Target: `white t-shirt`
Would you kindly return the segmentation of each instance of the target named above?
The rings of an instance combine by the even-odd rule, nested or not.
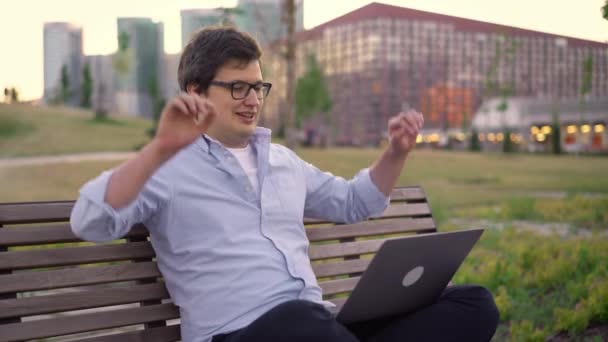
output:
[[[245,148],[227,148],[236,158],[245,172],[248,177],[253,188],[256,193],[259,193],[259,183],[257,171],[257,157],[249,143]]]

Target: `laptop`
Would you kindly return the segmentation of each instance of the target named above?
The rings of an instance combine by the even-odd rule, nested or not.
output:
[[[467,255],[483,233],[484,229],[472,229],[459,231],[423,234],[387,240],[381,246],[347,300],[339,310],[334,309],[333,313],[338,321],[345,324],[391,316],[398,314],[407,314],[434,303],[441,294]]]

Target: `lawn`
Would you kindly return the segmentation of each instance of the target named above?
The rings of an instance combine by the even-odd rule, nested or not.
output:
[[[107,151],[131,151],[145,143],[148,139],[146,132],[152,125],[151,121],[137,118],[112,115],[107,120],[95,120],[93,112],[83,110],[59,107],[35,107],[27,105],[12,105],[0,104],[0,158],[24,156],[30,156]]]

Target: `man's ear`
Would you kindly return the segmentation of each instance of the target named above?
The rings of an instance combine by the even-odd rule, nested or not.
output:
[[[199,89],[198,85],[191,83],[187,85],[186,90],[187,93],[192,95],[193,94],[199,94]]]

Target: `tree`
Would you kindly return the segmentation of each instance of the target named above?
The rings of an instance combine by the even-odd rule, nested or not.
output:
[[[583,62],[582,69],[583,69],[579,103],[580,107],[580,120],[582,125],[585,121],[584,114],[586,110],[586,100],[592,88],[593,72],[593,59],[591,55],[588,55]],[[579,139],[582,141],[583,136],[581,131],[579,129]]]
[[[580,92],[582,97],[584,97],[588,94],[590,93],[592,85],[593,67],[593,59],[591,55],[589,55],[583,62],[583,77],[582,81],[581,90]]]
[[[501,113],[501,122],[503,138],[502,150],[507,153],[513,151],[513,146],[510,138],[512,133],[510,128],[506,126],[505,113],[508,108],[508,99],[514,92],[513,80],[506,82],[501,81],[498,74],[500,67],[514,66],[514,57],[517,50],[518,46],[515,42],[511,40],[511,46],[507,45],[509,40],[505,35],[499,37],[496,42],[495,53],[485,77],[484,88],[484,96],[487,100],[492,97],[499,97],[500,101],[496,109]]]
[[[331,101],[326,82],[321,69],[314,55],[310,54],[307,59],[307,70],[305,74],[299,78],[296,85],[295,104],[295,126],[300,127],[303,119],[309,118],[315,114],[320,113],[327,114],[331,107]]]
[[[295,126],[300,128],[301,124],[304,119],[309,118],[319,113],[323,114],[324,124],[326,127],[329,123],[329,111],[331,108],[331,101],[326,82],[321,69],[314,55],[310,54],[307,59],[307,70],[305,74],[297,80],[295,93]],[[307,141],[307,144],[311,144],[313,141]]]
[[[70,81],[68,72],[67,65],[64,64],[61,69],[60,82],[60,101],[62,104],[66,104],[69,100],[71,95],[70,88]]]
[[[97,120],[101,120],[105,119],[107,115],[107,111],[105,107],[106,95],[106,87],[105,83],[101,82],[100,82],[97,88],[97,101],[96,101],[94,110],[95,112],[95,119]]]
[[[90,70],[90,66],[87,62],[83,68],[82,96],[81,101],[81,107],[86,108],[91,108],[91,100],[93,89],[93,82]]]
[[[121,31],[118,35],[118,51],[114,54],[113,61],[113,65],[114,69],[119,75],[123,76],[127,74],[130,68],[130,58],[131,54],[130,45],[130,37],[127,32]]]
[[[559,118],[559,107],[554,105],[552,112],[552,123],[551,127],[552,133],[551,138],[552,136],[552,153],[558,155],[562,153],[561,144],[561,126]]]
[[[162,96],[161,92],[159,88],[158,81],[157,77],[151,77],[148,81],[148,94],[152,101],[152,111],[153,125],[147,132],[150,137],[154,137],[155,136],[159,120],[163,109],[166,103],[166,101]]]
[[[472,128],[471,132],[470,143],[470,150],[474,152],[476,152],[481,151],[481,147],[479,139],[479,133],[476,128]]]
[[[17,89],[15,88],[17,87],[13,87],[10,89],[10,93],[11,103],[18,103],[19,101],[19,94]]]
[[[295,115],[295,89],[294,85],[295,77],[295,54],[296,50],[295,37],[295,0],[284,0],[284,7],[283,20],[285,21],[287,28],[287,46],[285,56],[287,67],[286,78],[287,76],[286,85],[287,90],[285,119],[286,139],[286,145],[290,148],[294,148],[296,144],[295,127],[295,123],[294,119]]]
[[[5,87],[4,90],[4,101],[5,103],[9,103],[10,91],[8,87]]]
[[[606,0],[605,3],[605,5],[601,8],[602,12],[602,15],[604,19],[608,20],[608,0]]]

